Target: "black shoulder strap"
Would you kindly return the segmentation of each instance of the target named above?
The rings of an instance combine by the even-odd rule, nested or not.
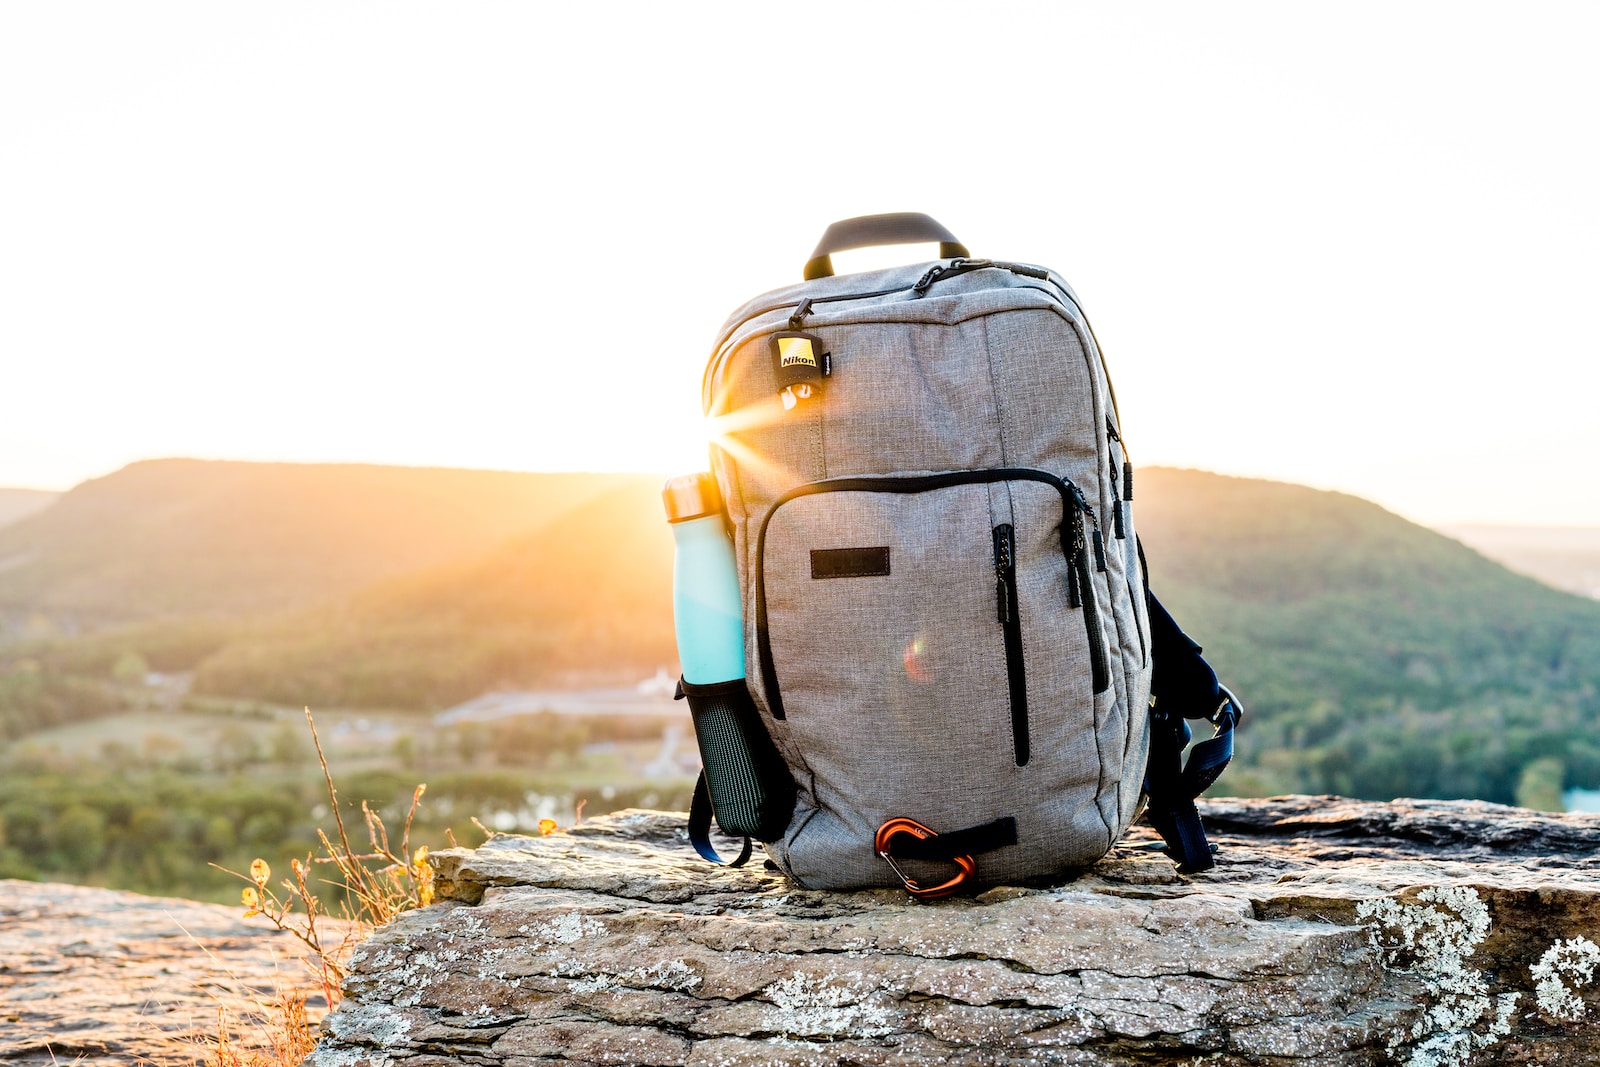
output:
[[[1181,873],[1190,874],[1213,867],[1213,849],[1208,841],[1194,801],[1217,779],[1233,757],[1233,732],[1243,713],[1236,699],[1225,687],[1221,687],[1222,702],[1211,718],[1217,727],[1214,736],[1195,745],[1185,763],[1182,752],[1193,735],[1184,717],[1170,711],[1163,713],[1158,706],[1151,711],[1151,747],[1145,782],[1149,800],[1146,816],[1166,844]]]
[[[703,769],[697,780],[689,812],[688,829],[690,840],[698,854],[711,863],[738,868],[746,863],[752,854],[753,844],[751,837],[744,837],[742,850],[736,858],[730,861],[722,858],[716,851],[710,840],[710,829],[713,811],[705,774]]]
[[[1150,751],[1144,786],[1149,799],[1146,818],[1164,840],[1181,873],[1193,873],[1211,868],[1215,861],[1194,801],[1222,774],[1233,757],[1233,732],[1244,714],[1242,704],[1219,680],[1201,655],[1202,647],[1186,635],[1149,588],[1148,568],[1141,542],[1137,545],[1145,581],[1153,666],[1150,717]],[[1187,720],[1204,718],[1215,726],[1214,736],[1195,745],[1185,762],[1184,751],[1193,736]]]

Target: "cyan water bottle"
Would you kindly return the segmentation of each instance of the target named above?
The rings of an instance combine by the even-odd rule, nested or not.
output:
[[[699,853],[714,862],[722,862],[708,840],[711,812],[725,831],[764,841],[776,840],[786,828],[794,807],[795,789],[791,775],[758,715],[745,682],[743,611],[733,546],[727,532],[720,493],[713,475],[705,472],[672,478],[663,487],[663,499],[676,546],[674,566],[674,624],[682,671],[680,686],[689,706],[704,770],[690,812],[690,837]],[[742,863],[749,855],[749,840],[735,864]]]
[[[663,488],[664,504],[676,545],[673,582],[675,632],[684,682],[699,686],[744,679],[745,675],[742,605],[732,542],[726,532],[722,502],[716,481],[708,471],[671,478]]]

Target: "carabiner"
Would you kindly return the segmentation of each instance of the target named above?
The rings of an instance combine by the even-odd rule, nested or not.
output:
[[[938,837],[936,832],[909,818],[897,817],[886,821],[877,829],[874,845],[875,851],[891,868],[914,899],[931,900],[951,895],[976,874],[976,862],[970,854],[950,857],[958,869],[954,877],[936,886],[924,887],[903,872],[891,856],[890,850],[893,837],[903,833],[922,840]]]

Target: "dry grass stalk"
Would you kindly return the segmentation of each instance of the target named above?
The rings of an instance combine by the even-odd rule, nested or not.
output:
[[[405,911],[431,904],[434,892],[434,873],[426,846],[411,851],[410,833],[426,784],[416,786],[405,820],[397,854],[381,816],[363,800],[362,807],[369,848],[359,852],[353,847],[339,805],[337,790],[309,707],[305,712],[323,774],[337,829],[337,843],[318,830],[323,855],[290,860],[291,876],[271,885],[271,867],[260,857],[252,861],[248,874],[226,871],[249,883],[240,893],[246,916],[263,915],[276,929],[292,934],[310,951],[306,961],[321,986],[329,1011],[338,1006],[348,957],[355,943]],[[220,1009],[216,1037],[208,1041],[207,1067],[277,1067],[298,1064],[313,1047],[303,993],[279,992],[274,1000],[256,1004],[261,1039],[252,1044],[267,1051],[238,1049],[228,1027],[228,1012]],[[314,864],[334,865],[338,878],[318,880],[343,891],[342,917],[346,922],[336,939],[330,935],[323,905],[309,880]]]

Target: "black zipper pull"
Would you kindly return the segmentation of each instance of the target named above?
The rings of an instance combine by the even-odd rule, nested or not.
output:
[[[802,299],[796,309],[788,319],[790,330],[799,330],[805,317],[811,313],[812,298],[807,297]]]
[[[1085,552],[1082,517],[1081,513],[1074,512],[1071,517],[1071,529],[1070,544],[1068,548],[1068,597],[1069,607],[1076,609],[1082,606],[1082,600],[1079,579],[1079,568]]]
[[[1097,572],[1106,572],[1107,565],[1102,534],[1099,528],[1095,526],[1092,532],[1092,541]]]
[[[917,297],[924,296],[929,287],[948,269],[942,264],[936,264],[927,270],[922,277],[913,285],[912,290]],[[952,261],[951,268],[962,262],[959,258]]]
[[[1126,539],[1118,472],[1115,466],[1111,466],[1108,471],[1113,489],[1113,497],[1112,520],[1115,537],[1120,540]]]
[[[994,261],[990,264],[994,267],[1006,270],[1011,273],[1039,280],[1047,280],[1050,273],[1048,269],[1025,264],[1010,262]]]
[[[1010,623],[1012,612],[1012,591],[1015,579],[1013,527],[1008,524],[1003,524],[993,528],[995,567],[997,586],[998,621],[1003,624]]]
[[[1128,448],[1108,415],[1106,422],[1107,433],[1109,438],[1118,442],[1122,447],[1125,461],[1123,465],[1122,494],[1121,498],[1130,502],[1133,498],[1133,469],[1128,458]],[[1114,482],[1116,477],[1114,469],[1112,475]],[[1120,531],[1117,536],[1122,537]]]

